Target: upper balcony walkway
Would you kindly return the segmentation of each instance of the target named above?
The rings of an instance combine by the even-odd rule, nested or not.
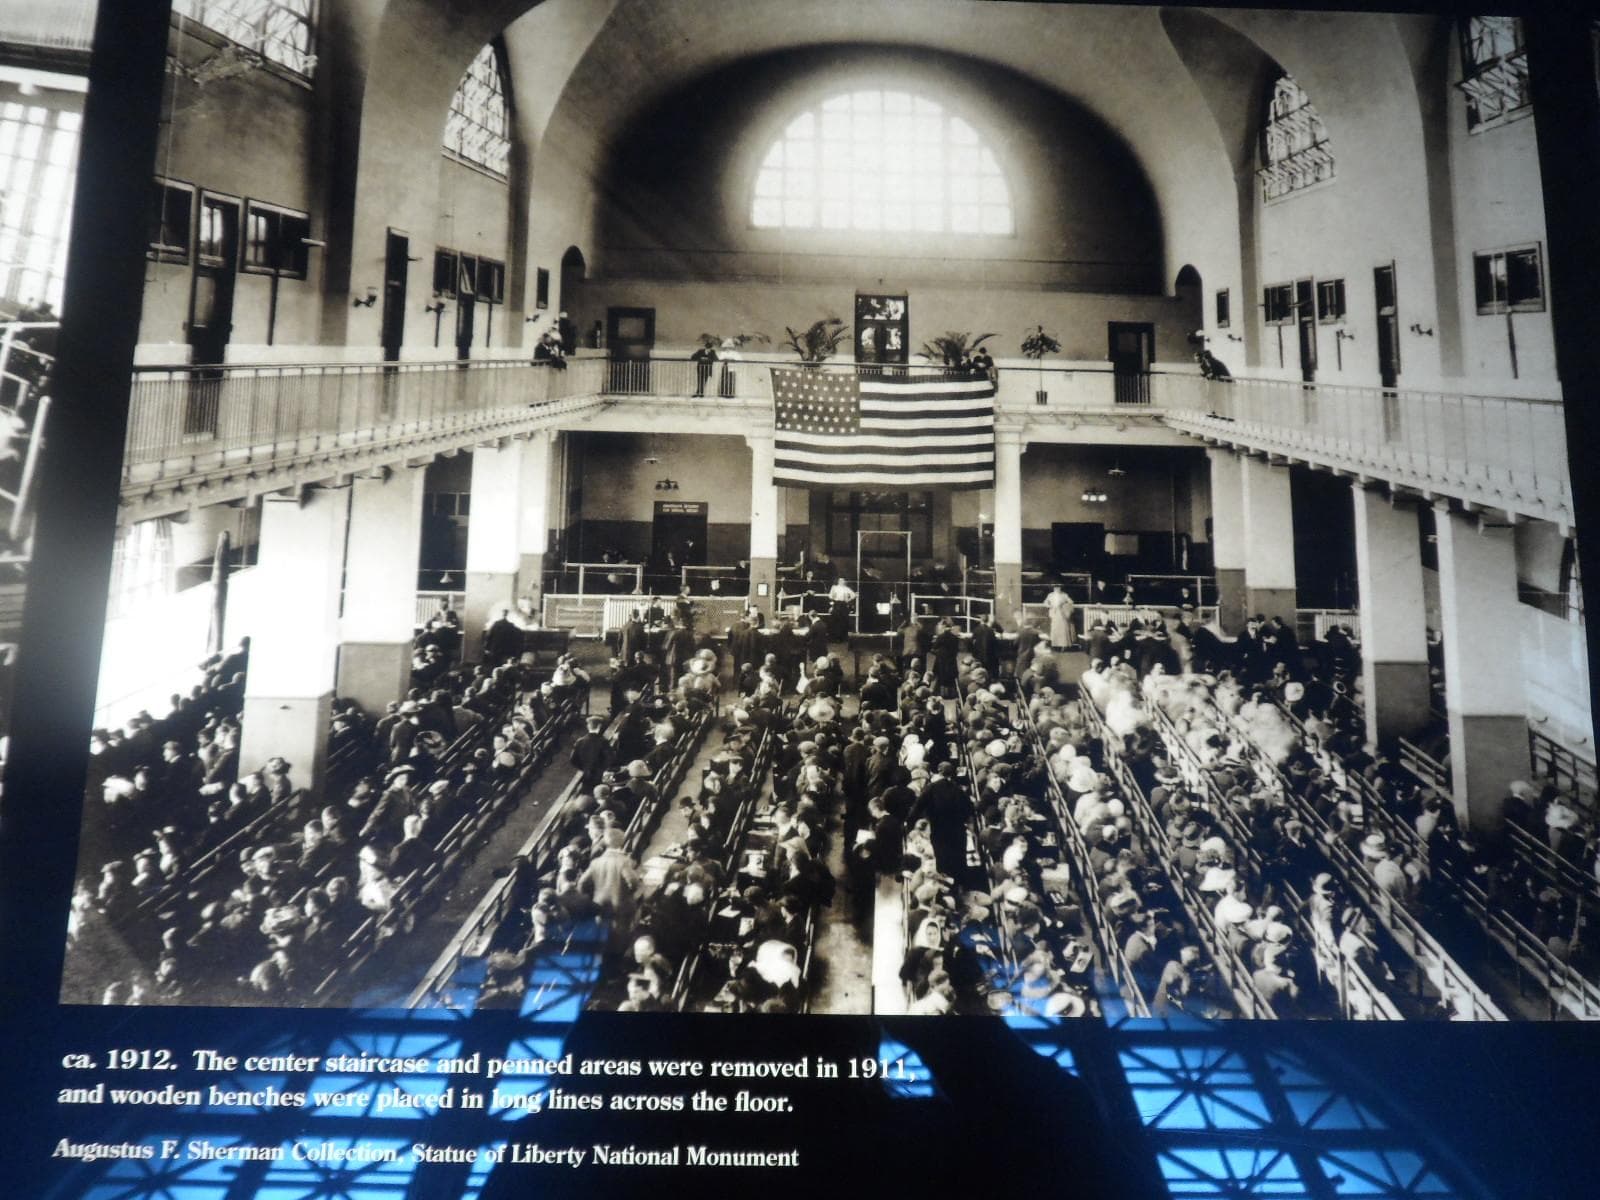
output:
[[[561,369],[518,361],[140,367],[134,377],[124,469],[122,518],[131,521],[318,482],[545,429],[743,434],[772,430],[772,368],[794,362],[752,358],[703,367],[678,357],[628,361],[580,356]],[[1510,514],[1574,524],[1562,406],[1556,401],[1259,380],[1208,381],[1189,370],[1118,376],[1104,366],[1034,368],[1002,366],[997,389],[997,427],[1017,433],[1021,442],[1103,442],[1157,444],[1223,444]],[[938,374],[938,367],[885,368],[841,363],[822,370]]]

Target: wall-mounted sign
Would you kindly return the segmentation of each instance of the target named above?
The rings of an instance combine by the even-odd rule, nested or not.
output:
[[[708,514],[708,502],[662,501],[655,501],[655,513],[656,517],[667,516],[698,516],[703,517]]]

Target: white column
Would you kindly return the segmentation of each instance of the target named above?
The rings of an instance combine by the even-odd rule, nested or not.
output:
[[[1482,524],[1477,517],[1450,512],[1440,505],[1436,520],[1441,615],[1452,781],[1456,811],[1463,824],[1482,831],[1495,831],[1503,821],[1502,801],[1508,784],[1529,772],[1525,694],[1518,662],[1520,618],[1513,533],[1509,526]]]
[[[263,590],[274,602],[262,606],[250,631],[251,647],[242,722],[241,771],[253,771],[274,755],[290,761],[296,784],[320,782],[330,718],[339,630],[339,604],[350,502],[349,489],[312,489],[302,502],[273,496],[263,500],[257,573]]]
[[[547,434],[540,432],[530,439],[512,440],[501,448],[481,447],[473,451],[466,565],[466,596],[463,615],[469,655],[477,653],[483,629],[494,620],[502,608],[513,608],[519,597],[537,589],[548,535],[548,482],[551,445]]]
[[[1289,467],[1273,465],[1254,456],[1240,459],[1245,568],[1245,597],[1247,613],[1281,617],[1291,629],[1295,627],[1297,603],[1294,552],[1294,527]]]
[[[1012,614],[1022,608],[1021,575],[1023,559],[1022,542],[1022,480],[1021,455],[1024,449],[1020,431],[996,429],[995,439],[994,536],[995,611],[1010,628]]]
[[[775,438],[770,434],[748,434],[744,437],[751,451],[751,506],[749,558],[750,562],[750,599],[769,617],[774,610],[780,510],[779,490],[773,483]]]
[[[1245,541],[1240,456],[1234,451],[1225,448],[1207,450],[1210,467],[1210,504],[1212,516],[1211,547],[1213,568],[1219,597],[1219,623],[1225,632],[1236,633],[1243,629],[1246,610],[1245,577]]]
[[[1354,506],[1364,704],[1369,739],[1382,740],[1413,736],[1428,723],[1430,694],[1425,604],[1417,513],[1413,507],[1390,499],[1357,483],[1352,488]]]
[[[421,468],[401,468],[381,478],[357,479],[352,488],[337,677],[337,694],[358,702],[368,713],[381,713],[385,704],[402,698],[409,687],[425,472]]]
[[[536,606],[542,595],[542,580],[549,543],[552,508],[552,490],[558,451],[556,431],[539,431],[522,444],[523,458],[521,472],[521,508],[518,533],[519,555],[517,593],[533,600]]]

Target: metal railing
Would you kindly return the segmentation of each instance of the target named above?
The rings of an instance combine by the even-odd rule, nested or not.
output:
[[[1529,739],[1530,760],[1535,773],[1554,782],[1559,788],[1574,795],[1583,806],[1594,811],[1599,784],[1596,763],[1567,746],[1530,726],[1528,735]]]
[[[1572,513],[1563,407],[1560,401],[1237,378],[1227,381],[1208,380],[1195,374],[1159,373],[1152,377],[1154,402],[1169,420],[1251,444],[1256,449],[1285,451],[1328,466],[1354,465],[1402,482],[1496,504],[1531,500],[1549,513]]]
[[[137,367],[134,373],[124,460],[125,485],[254,464],[283,464],[333,451],[403,444],[422,437],[492,431],[530,416],[530,408],[548,405],[551,411],[562,411],[562,401],[593,400],[592,370],[559,371],[519,362],[477,362],[466,368],[453,363],[293,364]]]

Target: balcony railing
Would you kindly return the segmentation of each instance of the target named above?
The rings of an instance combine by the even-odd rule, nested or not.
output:
[[[1183,429],[1292,455],[1329,467],[1345,468],[1418,488],[1543,517],[1571,520],[1571,498],[1563,408],[1559,401],[1244,379],[1213,381],[1191,374],[1152,375],[1155,403]]]
[[[549,405],[547,416],[605,401],[703,405],[748,419],[770,420],[773,370],[798,366],[791,357],[755,356],[703,365],[683,357],[573,358],[562,367],[513,361],[146,367],[134,375],[124,479],[131,486],[261,464],[303,461],[345,449],[397,445],[459,434],[463,445],[479,434],[528,424],[530,407]],[[1193,373],[1118,374],[1109,365],[1047,366],[1002,361],[998,373],[997,412],[1014,420],[1096,410],[1161,417],[1180,430],[1546,519],[1572,520],[1562,406],[1554,401],[1256,380],[1208,381]],[[833,361],[816,368],[828,374],[938,378],[954,373],[928,363],[897,366]]]
[[[586,371],[561,371],[519,362],[478,362],[466,367],[444,362],[136,368],[133,384],[124,463],[124,483],[134,484],[255,464],[281,463],[338,450],[399,444],[459,432],[466,435],[527,419],[530,408],[595,395]]]

